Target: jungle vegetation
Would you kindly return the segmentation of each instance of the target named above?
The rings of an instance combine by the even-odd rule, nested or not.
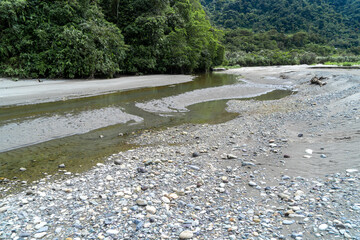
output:
[[[203,9],[198,0],[45,0],[1,0],[0,5],[0,75],[33,78],[43,77],[60,78],[90,77],[99,76],[110,77],[115,74],[134,73],[140,74],[151,73],[190,73],[198,71],[207,71],[211,66],[222,64],[224,53],[224,48],[219,41],[220,32],[212,27]]]
[[[53,78],[76,78],[111,77],[117,74],[187,73],[206,71],[220,64],[247,66],[293,64],[327,62],[358,62],[360,53],[360,0],[175,0],[0,0],[0,76],[6,76],[28,78],[48,77]]]
[[[227,50],[226,57],[228,65],[252,66],[263,65],[306,64],[332,62],[360,62],[360,0],[301,0],[297,1],[291,0],[200,0],[204,7],[213,25],[224,30],[225,35],[222,41]]]

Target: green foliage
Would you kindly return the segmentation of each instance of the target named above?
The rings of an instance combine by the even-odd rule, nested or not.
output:
[[[222,63],[224,55],[224,48],[219,41],[220,33],[212,28],[198,0],[180,0],[176,1],[158,0],[57,0],[1,0],[0,5],[0,75],[32,78],[43,77],[61,77],[66,78],[104,76],[110,77],[116,73],[188,73],[196,71],[206,71],[216,64]]]
[[[126,44],[130,46],[125,62],[126,71],[132,73],[190,73],[196,71],[206,71],[216,64],[222,63],[224,55],[224,49],[219,42],[219,32],[213,29],[207,19],[204,11],[198,0],[173,0],[169,1],[157,0],[146,1],[140,0],[125,1],[111,0],[102,0],[101,5],[105,12],[106,18],[116,24],[122,31]]]
[[[214,25],[227,29],[233,29],[233,33],[239,35],[240,31],[244,38],[232,39],[234,45],[230,47],[232,51],[258,51],[262,49],[282,50],[297,49],[304,49],[305,51],[312,52],[319,56],[331,55],[335,52],[334,48],[346,50],[348,54],[360,54],[360,0],[346,0],[342,1],[334,0],[313,1],[301,0],[298,1],[288,0],[200,0]],[[263,44],[259,44],[258,37],[262,38]],[[274,31],[275,35],[267,34]],[[227,38],[232,38],[228,33]],[[266,31],[266,36],[262,35]],[[281,39],[286,35],[286,39]],[[229,47],[230,44],[225,43]]]
[[[13,0],[0,2],[0,13],[8,12],[12,14],[0,14],[0,33],[2,37],[0,41],[0,75],[36,78],[41,77],[63,77],[67,78],[82,77],[92,77],[96,75],[111,76],[120,70],[120,66],[125,56],[125,46],[122,35],[116,26],[106,21],[97,5],[88,1],[64,1]]]

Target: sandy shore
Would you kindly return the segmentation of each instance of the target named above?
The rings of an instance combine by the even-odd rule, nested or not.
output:
[[[358,198],[360,186],[360,121],[359,117],[360,101],[360,70],[309,69],[305,66],[288,67],[244,68],[227,71],[241,75],[246,81],[264,84],[289,84],[298,90],[296,94],[277,100],[263,102],[231,100],[227,110],[240,113],[239,117],[223,124],[211,125],[185,125],[166,129],[162,131],[145,131],[138,136],[134,136],[130,141],[142,147],[110,156],[106,164],[99,164],[88,172],[75,176],[62,168],[59,172],[60,179],[55,181],[48,177],[28,185],[28,190],[0,199],[0,238],[9,239],[135,239],[340,239],[360,239],[360,203]],[[308,84],[313,75],[327,77],[327,85],[322,87]]]
[[[95,80],[51,80],[45,79],[40,82],[36,79],[30,80],[25,80],[13,81],[9,79],[0,78],[0,106],[33,104],[45,102],[50,102],[83,97],[98,95],[114,92],[146,87],[152,87],[169,85],[187,82],[192,80],[192,76],[186,75],[149,75],[147,76],[121,77],[121,78]]]

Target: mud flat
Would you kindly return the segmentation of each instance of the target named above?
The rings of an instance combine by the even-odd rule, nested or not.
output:
[[[298,93],[281,99],[262,102],[255,101],[230,100],[227,110],[240,113],[238,117],[225,123],[213,125],[195,125],[191,124],[168,128],[162,131],[146,131],[130,140],[140,148],[110,155],[106,164],[99,164],[90,171],[76,175],[66,171],[66,165],[59,169],[60,180],[53,180],[50,176],[28,185],[28,190],[0,199],[0,238],[9,239],[187,239],[360,239],[360,203],[359,199],[360,179],[360,151],[360,121],[359,117],[360,99],[360,71],[355,69],[311,69],[306,66],[290,66],[285,67],[244,68],[227,71],[241,75],[247,83],[262,84],[291,85]],[[310,85],[310,79],[315,76],[327,77],[325,86]],[[2,190],[6,192],[6,185],[2,185]]]

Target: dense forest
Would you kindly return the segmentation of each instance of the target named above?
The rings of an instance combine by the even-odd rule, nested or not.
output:
[[[223,41],[227,51],[226,57],[229,65],[253,66],[258,65],[270,65],[311,63],[338,62],[355,62],[360,61],[360,0],[301,0],[297,1],[291,0],[200,0],[204,7],[213,25],[224,30],[225,35]]]
[[[212,27],[207,19],[204,11],[198,0],[120,0],[1,0],[0,5],[0,75],[37,78],[38,77],[59,77],[68,78],[101,76],[110,77],[118,73],[190,73],[196,71],[207,71],[211,66],[222,64],[224,53],[224,48],[219,42],[219,32]]]
[[[44,77],[59,78],[92,77],[96,76],[111,77],[115,74],[182,73],[190,73],[209,70],[213,66],[223,64],[247,66],[311,63],[330,61],[360,61],[360,0],[180,0],[0,0],[0,76],[6,76],[32,78]]]

